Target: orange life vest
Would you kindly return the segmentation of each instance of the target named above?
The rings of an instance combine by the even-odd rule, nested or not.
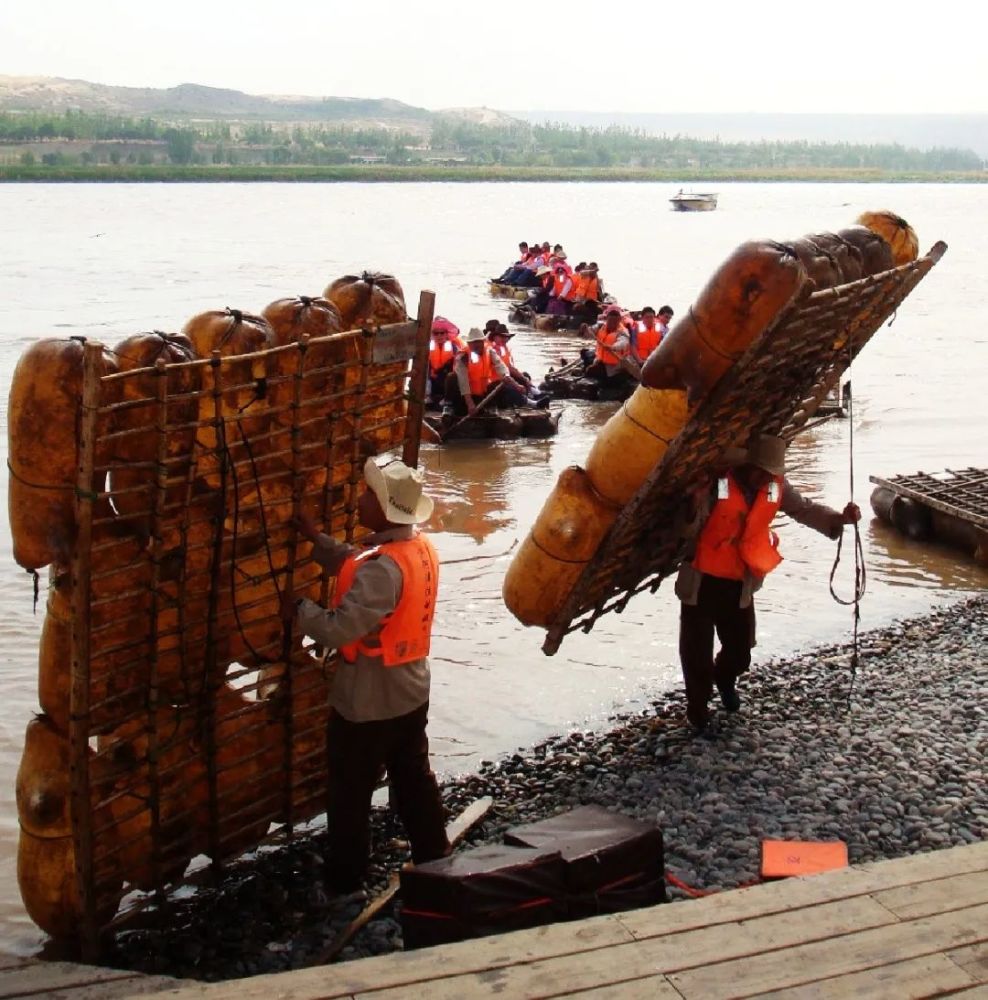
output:
[[[430,341],[429,365],[431,375],[436,376],[442,368],[455,357],[456,353],[464,350],[465,346],[459,337],[448,337],[440,347],[434,339]]]
[[[575,295],[592,301],[599,301],[599,282],[596,276],[589,276],[580,272],[575,279]]]
[[[575,296],[575,285],[570,274],[564,273],[560,274],[554,271],[553,278],[553,288],[552,292],[554,296],[565,301],[571,301]],[[564,295],[563,290],[569,282],[569,288]]]
[[[781,477],[775,477],[758,491],[750,508],[740,487],[732,475],[728,474],[718,480],[718,498],[699,536],[693,566],[702,573],[729,580],[743,580],[747,571],[757,578],[764,577],[783,560],[777,549],[778,539],[770,526],[781,504],[783,481]]]
[[[636,333],[636,348],[639,359],[643,361],[650,355],[661,342],[663,334],[657,327],[649,330],[639,323]]]
[[[617,354],[613,349],[615,343],[619,337],[625,334],[625,330],[621,326],[613,332],[608,331],[607,326],[601,326],[596,333],[596,347],[595,356],[597,360],[606,365],[615,365],[620,363],[622,356]]]
[[[512,356],[510,350],[507,345],[500,345],[492,344],[492,348],[505,365],[510,370],[514,365]]]
[[[337,608],[352,585],[358,569],[367,560],[386,555],[396,562],[402,572],[402,591],[396,608],[385,619],[375,640],[364,637],[339,649],[345,662],[354,663],[358,653],[382,659],[384,667],[394,667],[428,656],[431,640],[431,629],[436,604],[439,564],[435,548],[425,535],[417,534],[413,538],[387,542],[347,557],[339,572],[332,605]]]
[[[467,370],[471,395],[476,396],[484,395],[490,385],[499,380],[492,359],[490,346],[485,345],[480,355],[471,350],[467,357]]]

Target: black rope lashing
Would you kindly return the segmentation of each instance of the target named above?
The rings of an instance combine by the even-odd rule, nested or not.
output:
[[[841,559],[843,540],[843,529],[839,539],[836,553],[829,580],[830,594],[837,603],[846,606],[853,606],[852,621],[852,650],[850,662],[851,677],[846,700],[846,709],[850,708],[859,666],[858,636],[860,621],[860,603],[866,591],[867,578],[862,539],[860,529],[860,521],[855,521],[852,526],[854,534],[854,590],[851,598],[844,598],[837,594],[834,584],[836,572]],[[849,480],[850,502],[854,501],[855,483],[854,452],[854,426],[853,393],[849,397],[848,413],[849,427]],[[848,370],[853,357],[852,331],[848,330],[847,348],[849,361]]]

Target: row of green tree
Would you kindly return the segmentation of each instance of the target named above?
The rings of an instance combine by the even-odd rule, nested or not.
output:
[[[205,122],[192,125],[78,112],[58,114],[0,112],[0,141],[8,144],[59,139],[100,142],[136,142],[164,144],[164,154],[172,164],[192,164],[261,162],[279,165],[322,165],[344,163],[356,156],[382,157],[390,164],[413,164],[445,158],[470,164],[536,167],[615,167],[740,169],[763,168],[847,168],[932,172],[984,170],[987,163],[971,150],[952,148],[915,149],[896,144],[866,144],[807,142],[724,142],[681,135],[655,136],[640,130],[615,127],[601,129],[573,127],[559,124],[490,126],[436,117],[426,150],[419,135],[382,129],[300,124]],[[121,156],[95,146],[83,156],[83,162],[120,162]],[[151,152],[140,155],[157,159]]]

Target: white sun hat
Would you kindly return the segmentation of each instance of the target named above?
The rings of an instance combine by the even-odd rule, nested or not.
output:
[[[364,476],[368,486],[377,498],[386,517],[390,522],[398,524],[418,524],[428,520],[433,510],[433,500],[423,494],[423,477],[421,472],[406,465],[397,459],[382,468],[377,465],[372,458],[368,458],[364,467]]]

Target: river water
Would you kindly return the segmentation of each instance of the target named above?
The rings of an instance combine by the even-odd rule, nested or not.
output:
[[[596,259],[607,289],[629,308],[667,304],[685,311],[713,269],[742,240],[759,237],[785,239],[847,225],[864,209],[890,208],[910,219],[924,251],[943,238],[951,248],[854,364],[854,497],[866,510],[863,531],[868,580],[861,627],[877,627],[987,586],[988,574],[962,554],[906,542],[870,518],[868,477],[985,465],[988,340],[982,313],[988,296],[988,185],[724,184],[716,213],[686,214],[668,210],[674,184],[502,184],[0,185],[0,445],[6,458],[6,403],[11,373],[23,348],[39,337],[81,334],[110,343],[148,329],[176,330],[198,311],[229,306],[255,312],[285,295],[318,294],[333,277],[367,268],[394,273],[403,284],[410,310],[423,287],[437,292],[437,310],[464,329],[507,314],[507,304],[488,299],[486,279],[504,269],[521,238],[564,243],[571,261]],[[444,563],[433,650],[432,737],[438,771],[455,772],[572,726],[600,725],[611,713],[680,683],[676,656],[677,608],[670,584],[634,600],[623,615],[605,617],[591,634],[570,636],[553,659],[541,654],[542,631],[522,628],[503,607],[499,591],[511,548],[524,537],[561,469],[581,461],[615,404],[565,402],[559,437],[546,442],[467,443],[422,449],[436,511],[430,527]],[[21,908],[15,877],[17,822],[13,787],[25,726],[36,706],[36,651],[42,615],[32,613],[32,582],[13,562],[6,518],[0,528],[0,684],[0,950],[32,951],[42,939]],[[785,522],[780,531],[785,560],[759,598],[759,659],[850,636],[850,611],[833,602],[826,587],[835,545],[809,531]],[[791,479],[809,495],[839,507],[849,499],[849,422],[835,420],[800,436],[790,451]],[[573,337],[524,331],[511,342],[519,366],[536,375],[577,348]],[[846,561],[839,584],[846,593],[853,583]]]

